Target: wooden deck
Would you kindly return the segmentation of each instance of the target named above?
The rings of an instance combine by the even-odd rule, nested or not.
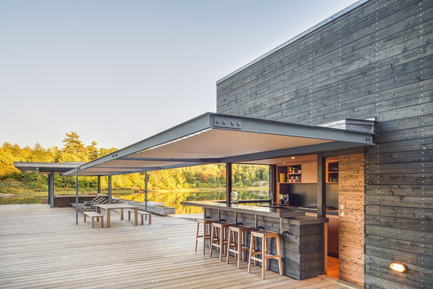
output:
[[[97,224],[93,230],[90,222],[83,224],[83,215],[79,214],[79,226],[75,225],[75,211],[70,208],[58,208],[50,209],[48,205],[1,205],[0,210],[0,288],[204,288],[347,288],[347,284],[331,277],[323,276],[303,281],[299,281],[268,271],[265,280],[260,279],[260,267],[253,267],[253,274],[247,274],[246,263],[242,262],[241,269],[237,269],[235,263],[229,264],[218,261],[217,257],[211,259],[208,254],[203,256],[201,252],[194,253],[195,222],[179,218],[153,216],[151,226],[133,226],[131,221],[120,221],[120,217],[113,214],[111,228],[100,228]]]

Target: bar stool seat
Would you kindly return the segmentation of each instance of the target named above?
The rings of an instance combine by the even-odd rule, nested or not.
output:
[[[277,259],[279,266],[279,274],[282,275],[281,253],[279,235],[278,233],[270,231],[252,231],[251,233],[250,248],[249,253],[250,251],[250,257],[248,263],[248,272],[251,273],[251,265],[252,261],[257,262],[262,262],[262,279],[266,278],[265,277],[265,271],[267,267],[268,261],[270,259]],[[267,245],[270,238],[275,238],[277,247],[277,255],[271,255],[268,251]],[[261,238],[262,241],[261,244],[262,251],[256,251],[255,246],[255,238]],[[261,258],[256,257],[257,255],[261,255]]]
[[[195,252],[197,252],[198,240],[199,238],[203,238],[203,256],[205,253],[205,244],[206,240],[210,240],[211,236],[211,224],[216,222],[218,221],[208,218],[204,218],[206,219],[198,219],[197,222],[196,240],[195,245]],[[199,235],[200,226],[202,223],[203,227],[203,234],[201,235]],[[211,243],[209,246],[212,251]],[[208,233],[205,232],[207,231]]]
[[[229,264],[230,254],[230,252],[234,253],[236,259],[237,256],[237,268],[240,268],[240,262],[242,258],[242,252],[244,252],[244,260],[246,260],[246,253],[249,249],[250,248],[246,246],[245,241],[245,233],[253,231],[253,228],[244,226],[230,226],[228,230],[228,239],[227,258],[226,263]]]
[[[210,250],[210,257],[212,257],[213,248],[216,247],[220,254],[220,261],[222,261],[222,257],[224,249],[224,247],[228,248],[227,247],[228,242],[226,238],[227,236],[227,228],[231,226],[234,226],[234,224],[227,222],[222,221],[222,222],[211,223],[211,234],[210,241],[211,239]]]

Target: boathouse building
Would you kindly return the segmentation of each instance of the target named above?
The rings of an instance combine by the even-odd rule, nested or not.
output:
[[[339,238],[340,278],[370,288],[433,288],[433,282],[433,52],[433,1],[417,0],[373,0],[359,1],[336,15],[242,67],[217,82],[217,113],[317,126],[350,119],[362,120],[371,119],[376,120],[375,145],[355,150],[334,151],[328,154],[330,161],[339,163],[338,199],[335,205],[339,208],[338,226]],[[293,194],[293,187],[283,188],[284,181],[277,179],[281,171],[277,165],[275,182],[276,190],[281,194]],[[400,273],[390,270],[390,264],[395,262],[402,264],[407,271]]]

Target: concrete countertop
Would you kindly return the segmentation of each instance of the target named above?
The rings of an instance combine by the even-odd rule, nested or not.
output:
[[[185,202],[181,202],[182,205],[201,207],[207,209],[214,209],[222,211],[236,212],[238,213],[247,214],[277,218],[282,218],[288,220],[289,223],[299,224],[301,225],[322,223],[326,222],[326,218],[318,218],[314,216],[306,216],[305,211],[294,207],[274,207],[252,206],[247,205],[243,204],[233,204],[229,207],[226,206],[225,202],[219,201],[187,201]]]

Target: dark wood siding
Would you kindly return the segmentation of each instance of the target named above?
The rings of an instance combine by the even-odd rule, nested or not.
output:
[[[378,123],[375,147],[367,149],[365,163],[365,276],[364,280],[366,288],[395,288],[396,283],[418,288],[433,286],[433,70],[433,1],[407,0],[371,0],[354,9],[230,77],[219,82],[217,86],[217,112],[223,113],[314,125],[349,118],[376,118]],[[407,265],[408,271],[402,275],[389,270],[390,261],[400,261]]]
[[[303,225],[290,223],[287,219],[283,221],[284,232],[280,236],[280,240],[282,259],[283,274],[292,278],[299,280],[310,278],[324,274],[325,270],[323,261],[324,257],[324,224],[315,224]],[[280,229],[280,219],[258,216],[258,224],[260,229],[270,230],[278,233]],[[246,214],[238,214],[237,221],[243,225],[254,228],[255,224],[254,215]],[[234,223],[235,218],[233,213],[223,212],[219,213],[222,220]],[[269,269],[275,272],[279,272],[277,260],[273,259],[269,261]],[[218,219],[218,210],[207,209],[207,216]],[[268,250],[273,254],[277,253],[276,243],[272,241],[269,246]],[[249,246],[250,235],[247,233],[246,245]]]

